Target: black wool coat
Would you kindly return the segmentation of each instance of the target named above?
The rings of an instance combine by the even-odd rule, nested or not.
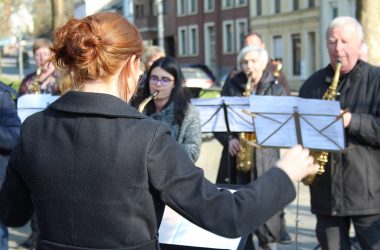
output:
[[[195,224],[222,236],[233,237],[247,235],[268,218],[295,198],[295,192],[293,184],[286,174],[278,168],[274,168],[257,180],[234,193],[219,189],[205,178],[202,169],[196,167],[188,155],[170,135],[166,126],[143,115],[121,100],[111,95],[79,92],[68,92],[45,110],[27,118],[22,127],[20,142],[11,157],[4,184],[0,192],[0,221],[9,226],[20,226],[26,223],[35,208],[40,231],[37,249],[159,249],[157,232],[162,216],[165,204]]]
[[[348,109],[353,115],[349,126],[345,131],[346,149],[339,153],[329,154],[330,158],[326,167],[326,172],[316,178],[315,182],[310,187],[312,212],[318,214],[345,216],[380,214],[380,98],[380,68],[359,60],[353,70],[340,78],[337,99],[340,103],[342,109]],[[308,78],[300,89],[299,97],[321,99],[324,93],[331,83],[334,71],[330,65],[318,71]]]

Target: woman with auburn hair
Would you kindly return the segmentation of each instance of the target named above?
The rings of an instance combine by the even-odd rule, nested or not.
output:
[[[220,235],[231,237],[246,235],[285,205],[295,198],[295,190],[292,180],[299,180],[308,174],[315,173],[317,168],[307,150],[296,145],[269,171],[258,180],[233,193],[219,189],[205,178],[202,170],[196,167],[187,154],[170,135],[167,126],[141,114],[128,104],[138,84],[139,60],[143,51],[141,36],[136,28],[117,13],[98,13],[79,20],[73,19],[54,32],[53,61],[59,68],[72,72],[76,90],[67,92],[45,110],[28,117],[23,124],[20,141],[11,156],[6,175],[0,194],[0,221],[7,226],[20,226],[26,223],[35,208],[40,231],[37,246],[37,250],[140,249],[159,249],[158,230],[166,204],[197,225]],[[265,194],[258,190],[267,189]]]

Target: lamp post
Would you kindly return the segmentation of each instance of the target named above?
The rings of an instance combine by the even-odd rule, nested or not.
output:
[[[157,15],[158,31],[157,36],[158,34],[158,44],[161,48],[165,48],[164,41],[164,30],[163,13],[163,1],[161,0],[157,0],[155,1],[157,8]]]

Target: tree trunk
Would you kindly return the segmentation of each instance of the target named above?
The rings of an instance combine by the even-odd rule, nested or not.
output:
[[[62,0],[51,0],[52,12],[52,24],[53,30],[63,25],[64,23],[64,1]]]
[[[380,29],[378,28],[380,24],[380,16],[378,11],[380,8],[380,0],[357,0],[357,10],[356,14],[358,19],[363,26],[364,30],[364,40],[368,47],[368,62],[374,65],[380,66]]]

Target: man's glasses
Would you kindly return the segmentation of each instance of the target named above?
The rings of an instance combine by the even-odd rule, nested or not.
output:
[[[152,84],[156,84],[160,83],[162,86],[166,86],[171,82],[175,80],[173,79],[168,78],[170,77],[161,77],[161,80],[158,76],[154,75],[151,75],[150,78],[150,83]]]

